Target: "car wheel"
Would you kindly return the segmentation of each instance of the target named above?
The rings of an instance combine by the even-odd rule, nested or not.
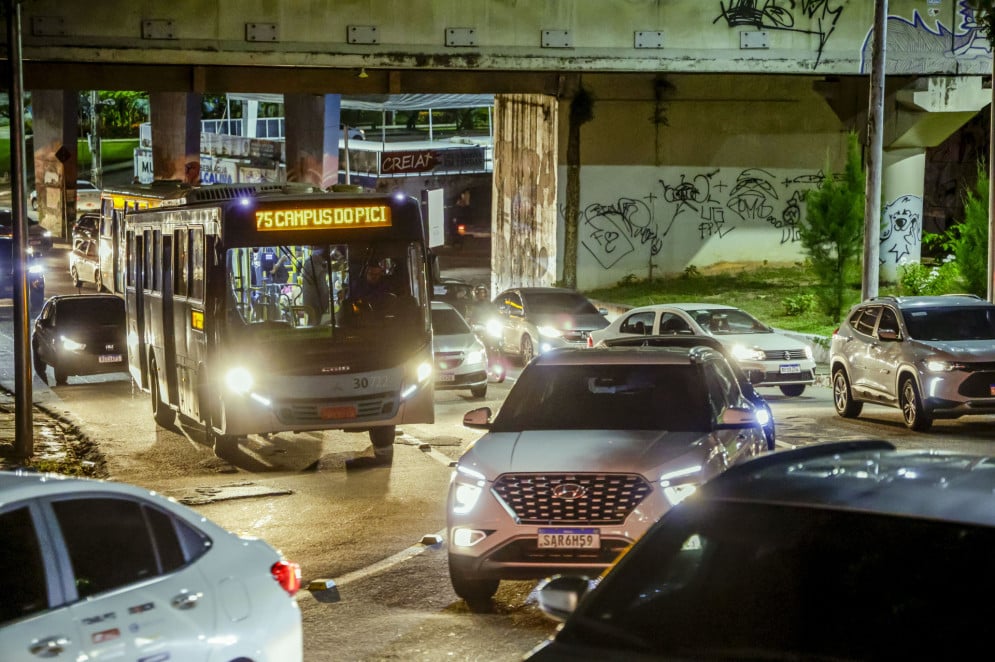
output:
[[[95,287],[97,292],[102,292],[104,288],[103,287],[101,272],[97,269],[94,273],[94,277]]]
[[[496,579],[479,579],[469,578],[453,567],[450,561],[449,568],[451,583],[456,594],[465,601],[472,610],[489,606],[491,599],[497,591],[500,581]]]
[[[849,380],[845,370],[841,367],[834,370],[832,380],[834,405],[838,415],[845,418],[854,418],[861,414],[863,403],[854,400]]]
[[[369,435],[371,442],[375,449],[383,449],[392,448],[394,443],[396,432],[396,426],[381,426],[369,429]]]
[[[482,385],[474,386],[470,389],[472,397],[477,398],[485,398],[487,391],[487,383]]]
[[[932,416],[924,409],[919,391],[914,379],[910,377],[902,379],[899,395],[899,402],[905,424],[908,428],[914,431],[927,431],[931,428],[933,421]]]
[[[175,411],[168,406],[162,399],[161,387],[155,361],[150,361],[150,386],[152,411],[155,422],[160,426],[167,429],[173,429],[175,418]]]
[[[63,385],[67,384],[69,374],[66,370],[57,364],[53,366],[55,376],[55,380],[57,385]]]
[[[78,272],[75,266],[70,269],[71,279],[74,287],[79,288],[82,286],[82,282],[79,277]]]
[[[520,351],[523,366],[528,364],[531,360],[535,358],[535,350],[533,342],[530,336],[527,334],[522,336]]]
[[[33,342],[32,347],[33,363],[35,372],[42,380],[47,382],[47,365],[41,358],[39,351],[39,347],[37,342]]]
[[[783,385],[779,387],[781,391],[785,396],[792,397],[796,397],[802,395],[805,389],[805,384],[793,384],[791,385]]]

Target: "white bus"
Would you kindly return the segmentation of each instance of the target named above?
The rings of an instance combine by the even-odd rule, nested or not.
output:
[[[334,429],[367,431],[376,450],[392,447],[396,424],[434,422],[433,364],[429,282],[437,269],[426,248],[419,202],[407,196],[306,192],[284,185],[217,185],[182,189],[153,209],[128,213],[124,218],[125,274],[129,366],[136,383],[150,394],[156,423],[170,428],[177,413],[202,423],[215,450],[248,434]],[[380,273],[389,293],[375,301],[354,296],[369,273]],[[286,278],[276,278],[264,269],[266,253],[282,257]]]

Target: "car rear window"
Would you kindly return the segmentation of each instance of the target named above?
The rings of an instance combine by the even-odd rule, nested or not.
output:
[[[527,368],[511,390],[494,423],[494,431],[588,429],[703,431],[710,429],[709,405],[701,372],[693,365],[632,364],[626,365],[536,365]]]
[[[576,315],[581,314],[598,314],[598,310],[589,300],[582,295],[573,293],[549,292],[537,292],[524,295],[527,314],[549,314],[564,313]]]
[[[86,320],[98,324],[123,324],[125,320],[125,312],[123,300],[113,297],[101,297],[86,296],[76,299],[65,299],[58,303],[57,315],[60,321],[72,319]]]

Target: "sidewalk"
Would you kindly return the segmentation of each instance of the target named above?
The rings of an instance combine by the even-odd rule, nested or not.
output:
[[[33,456],[27,464],[14,457],[16,429],[14,393],[4,385],[0,383],[0,470],[12,470],[26,466],[43,470],[58,470],[65,473],[80,473],[90,476],[98,475],[103,463],[95,444],[84,435],[77,424],[65,415],[51,409],[43,404],[35,403],[32,414],[34,432],[33,441]]]

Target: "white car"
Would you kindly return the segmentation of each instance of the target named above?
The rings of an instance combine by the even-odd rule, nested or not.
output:
[[[473,397],[482,398],[486,396],[488,380],[488,359],[485,347],[459,312],[452,305],[434,300],[431,304],[431,313],[433,332],[433,347],[435,363],[435,373],[434,388],[438,390],[458,390],[469,389]]]
[[[300,569],[260,539],[239,538],[190,509],[156,493],[127,484],[65,477],[60,475],[0,472],[0,584],[4,589],[0,607],[0,653],[5,662],[25,662],[45,658],[68,660],[126,659],[195,662],[242,660],[281,662],[303,660],[301,613],[293,596],[300,586]]]
[[[697,334],[713,336],[722,343],[744,371],[757,371],[763,373],[762,386],[778,386],[785,396],[799,396],[815,379],[815,364],[812,348],[806,343],[777,332],[748,313],[732,306],[709,303],[676,303],[644,306],[631,309],[620,315],[604,329],[590,332],[592,346],[603,340],[644,335]]]
[[[743,395],[733,370],[719,351],[703,347],[615,347],[590,349],[566,348],[539,355],[525,367],[495,418],[487,406],[466,413],[463,425],[489,431],[463,452],[452,475],[447,507],[449,573],[454,590],[471,608],[490,600],[503,579],[536,579],[558,573],[597,575],[671,507],[694,492],[700,484],[732,465],[766,451],[766,439],[755,407]]]
[[[76,212],[77,216],[87,213],[99,212],[100,208],[101,190],[88,180],[78,179],[76,182]],[[38,207],[38,198],[37,189],[33,189],[29,195],[29,200],[31,209],[37,211]]]

